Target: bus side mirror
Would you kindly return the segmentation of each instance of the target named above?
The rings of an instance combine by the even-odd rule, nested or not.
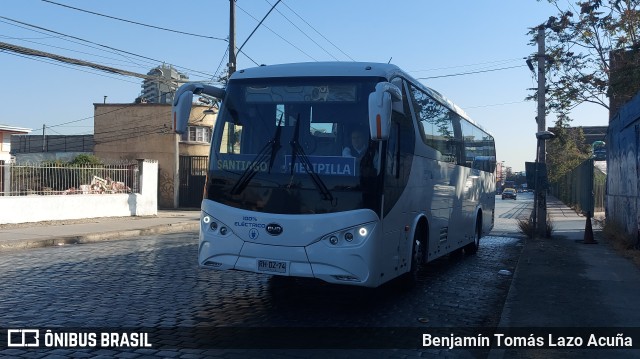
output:
[[[193,99],[193,91],[185,91],[181,93],[180,92],[176,93],[176,94],[172,108],[173,120],[173,127],[174,131],[178,134],[184,134],[186,131],[191,110]]]
[[[186,83],[177,89],[172,106],[173,124],[173,128],[176,133],[183,134],[186,132],[192,106],[193,98],[193,94],[203,94],[213,96],[223,100],[226,94],[225,90],[213,86],[196,83]]]
[[[379,141],[388,139],[390,130],[393,101],[402,101],[402,95],[400,89],[396,86],[388,82],[380,82],[375,86],[375,91],[370,94],[368,99],[370,135],[372,140]]]

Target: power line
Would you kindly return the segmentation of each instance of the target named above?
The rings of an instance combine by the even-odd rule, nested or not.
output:
[[[125,140],[141,137],[154,134],[162,135],[168,133],[161,132],[159,131],[166,129],[166,128],[159,126],[155,126],[157,127],[152,127],[148,130],[143,132],[131,133],[127,135],[123,136],[111,136],[104,140],[98,140],[97,142],[94,136],[94,142],[96,145],[103,144]]]
[[[338,61],[338,60],[333,54],[329,53],[326,49],[313,39],[304,31],[294,23],[285,15],[280,11],[278,9],[274,9],[282,16],[292,25],[297,29],[304,35],[321,49],[335,60]],[[264,0],[270,5],[272,5],[268,0]],[[278,0],[279,3],[282,0]]]
[[[116,20],[129,23],[161,30],[171,32],[192,36],[228,42],[228,40],[226,39],[215,37],[197,34],[170,29],[153,25],[146,24],[130,20],[120,18],[95,12],[83,9],[78,8],[71,6],[62,4],[48,0],[40,0],[42,1],[56,5],[87,13]]]
[[[58,61],[75,65],[90,67],[96,69],[103,71],[121,75],[137,77],[145,79],[160,80],[158,77],[154,76],[146,75],[102,65],[93,63],[87,61],[76,59],[66,57],[54,54],[15,45],[3,42],[0,42],[0,49],[29,56],[46,57]]]
[[[468,67],[483,65],[496,64],[504,64],[517,61],[520,61],[527,58],[514,58],[510,59],[491,61],[478,63],[462,65],[451,66],[436,68],[428,69],[414,70],[406,71],[410,73],[423,72],[434,71]]]
[[[278,0],[269,10],[265,15],[259,22],[258,24],[250,34],[247,38],[238,49],[238,52],[240,52],[244,46],[251,37],[264,21],[281,0]]]
[[[124,104],[124,105],[97,115],[89,116],[79,119],[65,122],[53,125],[47,125],[47,129],[48,128],[63,126],[67,127],[66,125],[83,121],[94,119],[97,117],[107,115],[130,107],[134,104]],[[140,118],[143,119],[147,119],[155,117],[155,114],[151,114]],[[117,132],[123,130],[123,128],[118,129],[111,131],[104,131],[99,133]],[[95,123],[94,126],[67,126],[70,127],[93,127],[95,130]],[[134,128],[129,128],[132,129]]]
[[[51,30],[16,20],[0,16],[1,18],[27,26],[25,27],[1,21],[0,22],[19,27],[39,33],[45,33],[27,28],[28,27],[33,27],[47,32],[51,32],[63,36],[53,36],[56,38],[92,48],[122,56],[140,68],[145,68],[144,66],[131,60],[131,59],[119,53],[121,52],[142,58],[147,63],[156,65],[159,62],[166,63],[163,61],[154,59],[114,48],[70,35],[64,34]],[[216,76],[209,73],[187,68],[182,66],[172,65],[178,69],[189,71],[193,74],[198,74],[212,78]],[[112,50],[113,51],[109,51],[92,46],[67,39],[61,37],[68,37],[92,44]],[[240,50],[245,56],[257,66],[260,66],[256,61],[245,52]],[[85,53],[89,55],[106,58],[106,57],[94,54]],[[84,52],[68,49],[64,49],[66,50],[80,53],[84,53]],[[39,43],[37,44],[59,48],[55,46]],[[110,59],[117,61],[117,59],[109,58]]]
[[[134,137],[142,133],[152,131],[168,130],[169,128],[163,125],[156,125],[154,126],[144,125],[133,128],[129,131],[123,130],[97,134],[97,139],[96,143],[101,143],[126,139],[130,137]],[[94,142],[96,139],[96,134],[94,134]]]
[[[228,46],[224,54],[221,59],[219,64],[210,81],[212,82],[216,79],[224,61],[224,60],[227,56],[229,52],[229,49]]]
[[[460,76],[474,74],[489,72],[498,71],[516,68],[523,67],[527,66],[525,65],[518,65],[516,66],[507,67],[492,69],[475,71],[459,73],[427,77],[418,77],[417,79],[421,80],[430,79],[449,77]]]
[[[84,39],[74,36],[62,33],[42,27],[2,16],[0,18],[16,23],[58,35],[94,45],[113,51],[115,51],[122,56],[121,52],[122,53],[129,55],[135,56],[143,59],[152,61],[155,63],[163,63],[166,61],[155,59],[145,56],[122,50],[105,45],[97,43]],[[174,66],[177,68],[183,69],[209,77],[212,75],[209,73],[205,73],[200,71],[178,66]],[[31,30],[40,33],[39,31]],[[81,45],[89,46],[85,44]]]
[[[466,110],[467,109],[480,108],[491,107],[507,105],[522,103],[526,102],[528,101],[513,101],[515,102],[510,102],[494,104],[484,105],[475,106],[467,107],[463,108]]]
[[[48,126],[49,127],[53,127],[62,126],[67,124],[74,123],[82,121],[91,119],[95,119],[95,117],[103,116],[123,109],[127,108],[131,106],[131,104],[126,104],[122,106],[112,110],[102,113],[98,115],[90,116],[78,120],[74,120],[54,125]]]
[[[105,77],[122,81],[137,84],[139,82],[135,82],[124,79],[106,75],[90,71],[88,71],[69,66],[66,66],[62,64],[46,61],[42,59],[34,58],[30,57],[30,56],[18,53],[9,52],[8,50],[2,49],[0,47],[0,52],[15,56],[29,59],[35,61],[43,62],[48,64],[62,67],[91,74]]]
[[[324,39],[337,49],[344,55],[352,61],[356,61],[354,59],[347,54],[336,45],[327,38],[314,27],[309,23],[290,7],[283,1],[282,0],[282,4],[286,7],[292,12],[300,19]]]
[[[318,60],[314,58],[286,39],[264,24],[263,26],[274,34],[293,47],[310,58],[315,61],[319,61]],[[236,7],[255,20],[259,22],[259,20],[242,8],[236,4]]]
[[[39,45],[50,47],[57,49],[64,50],[76,53],[93,56],[109,60],[113,60],[114,62],[118,62],[118,65],[122,65],[122,60],[112,57],[104,56],[82,51],[72,49],[43,43],[22,38],[18,38],[0,35],[0,37],[8,39],[17,40]],[[145,66],[138,64],[135,66],[146,70],[150,67]],[[115,65],[115,63],[101,63],[104,65]]]
[[[42,34],[52,33],[56,34],[55,38],[66,41],[98,50],[103,51],[117,55],[121,56],[130,62],[140,66],[140,64],[135,62],[130,58],[120,53],[119,54],[117,49],[106,49],[86,44],[84,39],[77,39],[82,41],[81,42],[72,40],[64,37],[72,37],[68,35],[60,33],[44,28],[34,25],[26,23],[16,20],[0,16],[0,18],[6,19],[10,22],[0,20],[0,22],[27,30]]]

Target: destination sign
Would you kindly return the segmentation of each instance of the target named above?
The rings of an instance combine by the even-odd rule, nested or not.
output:
[[[330,156],[306,156],[309,162],[313,171],[319,175],[356,176],[356,159],[352,157]],[[222,156],[215,162],[215,169],[222,170],[243,172],[249,170],[260,172],[268,172],[269,162],[268,158],[264,161],[252,164],[257,155],[228,155]],[[286,154],[284,164],[278,167],[274,166],[271,170],[272,173],[276,172],[285,173],[290,172],[292,156]],[[294,172],[302,174],[306,173],[304,165],[300,156],[296,156],[296,160],[294,164]]]

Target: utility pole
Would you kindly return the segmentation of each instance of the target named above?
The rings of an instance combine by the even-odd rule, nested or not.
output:
[[[43,124],[42,131],[42,152],[46,152],[46,141],[45,132],[46,124]]]
[[[535,177],[536,184],[535,193],[536,197],[534,203],[535,207],[537,223],[536,231],[540,237],[545,237],[547,224],[546,177],[546,140],[537,136],[537,150],[536,179]],[[537,113],[538,134],[542,133],[546,131],[545,106],[545,90],[546,86],[545,75],[545,63],[546,59],[545,50],[545,28],[541,25],[538,29],[537,41],[538,45],[538,52],[537,56],[538,66]],[[545,173],[538,173],[542,170]],[[544,178],[541,182],[540,177]]]
[[[228,72],[228,76],[231,76],[236,70],[236,52],[235,47],[236,49],[235,42],[235,0],[230,0],[230,16],[229,39],[229,55]]]

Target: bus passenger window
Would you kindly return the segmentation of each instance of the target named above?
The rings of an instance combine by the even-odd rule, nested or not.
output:
[[[459,144],[454,141],[455,136],[451,116],[451,111],[420,90],[412,86],[411,89],[413,100],[413,105],[418,116],[419,125],[418,127],[421,132],[421,137],[424,143],[439,152],[439,159],[446,162],[455,163],[457,158],[457,147]]]

